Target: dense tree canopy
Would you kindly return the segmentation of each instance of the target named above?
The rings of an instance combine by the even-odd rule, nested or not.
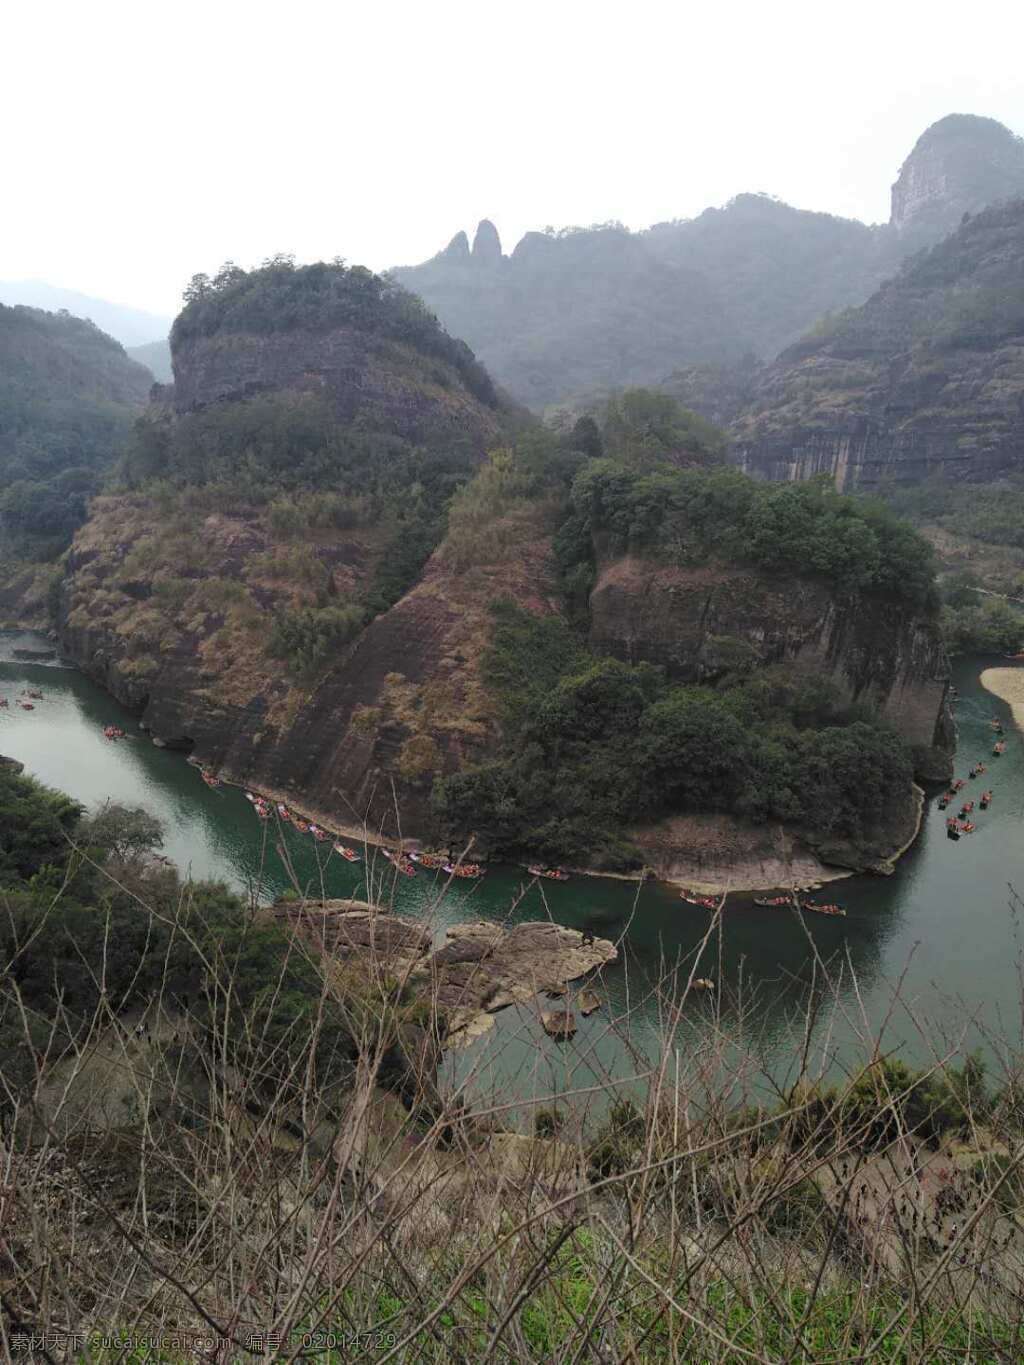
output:
[[[135,411],[144,400],[152,380],[147,371],[129,359],[120,345],[87,321],[64,314],[52,314],[29,308],[0,306],[0,556],[5,552],[33,558],[50,558],[64,549],[85,514],[87,499],[98,490],[103,476],[124,449]]]
[[[782,819],[831,840],[856,840],[898,808],[909,788],[912,763],[897,735],[870,715],[841,705],[826,679],[790,677],[783,669],[761,670],[746,678],[727,677],[718,688],[669,684],[658,668],[593,657],[561,620],[535,617],[508,604],[495,606],[492,644],[486,660],[486,678],[503,703],[504,744],[497,760],[438,781],[434,801],[440,819],[452,832],[476,832],[504,853],[627,864],[634,858],[622,831],[670,812],[731,812],[758,821]]]
[[[346,1071],[354,1054],[354,1042],[339,1008],[321,1001],[321,982],[313,964],[281,927],[257,916],[224,886],[202,882],[183,887],[173,869],[145,857],[162,839],[160,823],[144,810],[109,804],[88,818],[68,797],[0,765],[0,958],[6,971],[0,998],[0,1043],[8,1086],[33,1074],[27,1048],[36,1029],[57,1031],[48,1045],[55,1053],[92,1019],[104,1001],[115,1015],[148,1007],[159,996],[168,1010],[187,1010],[199,1031],[230,1026],[230,1047],[257,1065],[272,1096],[289,1072],[292,1058],[306,1048],[313,1018],[322,1013],[323,1025],[316,1047],[316,1065],[325,1081]],[[223,998],[229,979],[232,1010],[228,1016]]]
[[[347,266],[339,260],[297,268],[288,256],[279,256],[248,272],[229,262],[212,279],[202,274],[194,277],[186,293],[186,304],[173,325],[171,336],[172,352],[189,339],[221,331],[274,332],[298,329],[321,331],[349,327],[410,345],[451,365],[478,400],[495,407],[498,400],[489,376],[464,342],[449,335],[420,300],[393,281],[359,266]]]
[[[573,513],[559,533],[557,547],[565,572],[570,573],[590,552],[596,534],[618,553],[644,553],[682,563],[699,562],[713,556],[781,572],[821,576],[843,592],[877,592],[921,607],[934,602],[934,556],[928,543],[879,502],[839,495],[828,480],[777,484],[759,483],[729,468],[645,468],[606,458],[589,462],[577,473],[572,492]]]

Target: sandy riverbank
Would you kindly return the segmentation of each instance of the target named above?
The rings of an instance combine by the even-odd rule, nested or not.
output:
[[[673,816],[650,828],[632,831],[632,836],[642,849],[657,880],[708,895],[787,890],[798,887],[815,889],[869,870],[884,874],[892,873],[898,860],[910,849],[920,833],[925,806],[925,791],[913,784],[914,809],[902,831],[899,846],[860,865],[824,862],[796,833],[774,824],[754,825],[726,814]]]
[[[980,683],[988,691],[1010,705],[1014,721],[1019,728],[1024,730],[1024,667],[997,667],[984,670],[980,675]]]

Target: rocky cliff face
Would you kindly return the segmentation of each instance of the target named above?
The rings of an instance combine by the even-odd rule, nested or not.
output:
[[[494,266],[501,262],[503,255],[499,234],[493,223],[487,219],[482,219],[478,225],[474,239],[472,250],[473,261],[484,266]]]
[[[695,682],[727,670],[741,653],[763,664],[790,663],[805,672],[830,676],[846,700],[870,702],[914,747],[944,746],[943,707],[949,671],[941,636],[933,619],[911,618],[898,606],[864,599],[848,607],[814,579],[788,578],[781,582],[755,570],[712,565],[684,568],[627,557],[602,564],[591,597],[591,642],[594,648],[631,662],[647,660],[664,666],[672,677]]]
[[[821,333],[789,349],[761,373],[750,414],[733,424],[733,458],[746,472],[768,479],[800,479],[827,473],[840,489],[873,489],[935,476],[984,482],[1020,470],[1024,440],[1024,200],[974,216],[952,237],[914,261],[867,302]]]
[[[544,519],[519,520],[512,536],[495,527],[493,561],[464,573],[449,563],[443,546],[413,589],[341,651],[313,687],[299,686],[262,652],[263,634],[282,592],[262,575],[273,537],[260,513],[207,516],[200,529],[206,556],[197,594],[175,612],[160,606],[175,538],[143,575],[137,564],[154,561],[148,526],[156,509],[113,497],[100,501],[70,554],[59,625],[62,650],[133,710],[159,743],[189,749],[234,780],[276,794],[333,828],[423,834],[430,828],[430,792],[435,777],[485,759],[497,745],[497,716],[479,669],[489,632],[488,603],[501,596],[541,614],[558,611],[559,597]],[[650,659],[680,678],[698,679],[718,673],[742,652],[832,677],[846,697],[874,702],[920,754],[921,774],[938,778],[949,772],[943,719],[947,669],[941,644],[927,625],[884,608],[846,612],[823,589],[800,579],[777,583],[750,571],[714,568],[683,570],[625,557],[603,563],[592,594],[593,648],[632,661]],[[778,884],[782,863],[817,877],[822,870],[806,845],[774,827],[747,832],[726,859],[754,885]],[[366,535],[323,537],[316,551],[349,586],[371,571],[378,548]],[[688,818],[641,833],[652,864],[679,876],[694,836]],[[245,586],[257,608],[248,631],[233,626],[215,593],[204,605],[201,588],[227,580]],[[829,850],[829,860],[868,866],[895,846],[891,829],[859,851]],[[714,839],[701,866],[713,883]]]
[[[341,328],[322,333],[297,330],[270,333],[224,330],[178,344],[173,355],[174,376],[173,403],[179,413],[245,399],[266,393],[313,394],[327,401],[340,422],[392,433],[412,442],[429,444],[441,440],[470,442],[480,451],[499,436],[499,416],[482,405],[471,395],[452,368],[437,358],[420,356],[413,348],[382,340],[368,347],[366,335],[352,328]]]
[[[441,553],[435,554],[415,587],[342,649],[314,686],[298,684],[265,651],[266,634],[275,613],[290,601],[287,588],[267,576],[266,562],[281,547],[260,508],[207,516],[189,535],[153,536],[163,513],[143,498],[99,499],[69,554],[58,628],[63,652],[139,715],[159,743],[189,750],[233,779],[276,793],[335,828],[397,831],[398,811],[407,832],[425,828],[432,779],[478,758],[496,733],[491,704],[479,679],[479,661],[487,636],[487,603],[504,595],[535,610],[553,610],[556,599],[547,533],[522,522],[505,550],[469,575],[454,572]],[[322,534],[310,548],[342,590],[355,591],[372,571],[381,550],[371,533]],[[190,563],[189,596],[180,604],[169,599],[162,585],[179,570],[182,554]]]
[[[971,115],[953,114],[930,126],[922,135],[901,168],[891,193],[891,225],[901,233],[932,240],[956,229],[965,213],[974,213],[991,204],[1024,193],[1024,141],[995,120]]]
[[[419,304],[368,272],[336,265],[296,268],[280,260],[250,274],[227,267],[215,281],[198,282],[172,333],[175,384],[155,392],[150,412],[159,454],[143,464],[139,492],[97,499],[69,554],[60,599],[58,631],[66,654],[140,715],[158,742],[191,750],[232,777],[295,797],[334,825],[394,825],[396,793],[404,820],[423,823],[433,775],[459,766],[490,735],[491,718],[474,673],[485,631],[474,584],[461,581],[437,554],[390,610],[381,610],[414,576],[446,498],[501,433],[508,414],[470,350],[444,333]],[[513,563],[502,563],[490,597],[509,591],[535,597],[545,578],[546,541],[535,551],[526,527]],[[287,400],[266,417],[262,452],[234,446],[250,400],[266,395]],[[318,424],[304,437],[299,408],[312,395]],[[325,500],[342,514],[318,520],[313,510]],[[225,494],[239,460],[251,474]],[[146,492],[154,474],[168,480],[158,497]],[[416,544],[410,559],[401,540],[408,535]],[[392,559],[404,565],[396,587]],[[303,629],[316,654],[303,653]]]
[[[389,507],[403,493],[386,480],[384,506],[368,509],[347,483],[341,442],[338,469],[316,466],[316,493],[274,482],[279,451],[265,467],[247,453],[265,486],[230,488],[222,477],[174,491],[167,482],[96,500],[69,553],[58,611],[63,651],[138,714],[158,742],[191,750],[230,778],[286,799],[334,829],[425,833],[433,780],[481,759],[495,748],[498,720],[480,668],[494,600],[502,597],[540,614],[559,610],[551,547],[553,506],[544,500],[512,499],[508,510],[474,513],[471,552],[444,541],[395,604],[315,658],[311,672],[294,669],[300,651],[286,640],[282,659],[267,646],[273,632],[344,605],[386,601],[372,591],[395,543]],[[592,599],[592,644],[600,651],[664,664],[675,677],[708,677],[741,653],[833,675],[847,696],[875,701],[913,744],[932,745],[945,686],[941,648],[919,621],[902,621],[884,609],[845,612],[826,592],[800,580],[777,583],[733,570],[682,571],[627,559],[604,562]],[[480,378],[450,338],[428,335],[426,349],[415,349],[369,328],[211,325],[199,307],[187,327],[175,327],[176,387],[160,399],[161,417],[185,440],[216,441],[215,422],[194,433],[197,410],[222,411],[226,428],[254,394],[321,395],[343,430],[383,425],[390,437],[388,479],[404,439],[426,443],[425,459],[456,437],[480,449],[497,427],[501,410],[473,399]],[[204,468],[195,451],[167,443],[179,478]],[[316,520],[336,476],[344,518]],[[258,321],[263,279],[240,282]],[[270,282],[296,294],[285,267],[273,267]],[[406,326],[402,300],[390,323]],[[430,481],[422,462],[414,480]]]

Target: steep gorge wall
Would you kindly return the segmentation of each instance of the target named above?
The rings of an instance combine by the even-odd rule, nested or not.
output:
[[[256,623],[247,630],[227,635],[221,611],[156,615],[160,580],[177,567],[161,559],[143,576],[125,570],[156,509],[113,498],[100,501],[69,555],[57,626],[63,652],[108,691],[136,712],[158,743],[189,750],[231,779],[294,801],[301,809],[335,828],[422,832],[429,823],[429,796],[434,777],[479,759],[496,736],[495,717],[477,670],[488,630],[487,603],[506,596],[537,612],[555,610],[556,598],[547,533],[520,524],[512,558],[501,555],[468,575],[457,572],[436,552],[415,587],[338,652],[313,686],[299,683],[263,648],[278,599],[255,575],[254,567],[274,544],[258,511],[206,518],[200,529],[209,581],[245,583],[260,607]],[[315,549],[343,585],[357,586],[372,567],[376,546],[354,533],[321,542]]]
[[[862,306],[841,316],[782,354],[761,372],[746,413],[732,425],[732,458],[748,473],[768,479],[798,479],[825,472],[843,489],[869,490],[933,477],[988,483],[1021,470],[1024,447],[1024,199],[988,209],[965,221],[953,236],[918,256]]]
[[[185,614],[154,628],[150,618],[164,564],[147,577],[128,574],[136,526],[144,525],[148,512],[109,498],[75,541],[62,594],[60,632],[62,647],[86,672],[137,713],[157,742],[189,749],[231,779],[287,800],[331,828],[422,837],[431,829],[430,794],[435,777],[487,759],[498,747],[498,719],[479,667],[489,636],[488,604],[501,596],[541,614],[560,609],[548,526],[519,522],[514,536],[495,535],[493,562],[466,571],[450,564],[443,549],[434,555],[417,585],[338,654],[314,686],[301,687],[261,651],[258,630],[247,655],[235,638],[222,638],[220,613]],[[744,648],[766,664],[786,660],[811,674],[826,673],[849,699],[871,700],[919,752],[921,774],[939,778],[949,771],[943,722],[947,671],[942,646],[927,624],[880,605],[845,611],[825,588],[806,580],[773,581],[750,571],[713,567],[678,569],[631,557],[603,562],[593,593],[591,645],[600,652],[662,664],[672,677],[697,680],[718,673]],[[826,873],[819,859],[849,867],[873,866],[907,838],[916,808],[908,790],[906,810],[882,831],[869,831],[858,847],[823,847],[781,826],[748,827],[725,816],[679,816],[633,834],[665,876],[712,882],[723,868],[734,885],[778,885],[783,866],[806,882]],[[268,545],[266,526],[256,515],[208,518],[202,531],[211,545],[210,572],[243,582]],[[374,546],[352,536],[319,546],[341,581],[357,581],[373,562]],[[153,665],[140,673],[137,660],[148,651]],[[269,616],[275,602],[259,587]]]
[[[826,474],[840,491],[867,491],[934,478],[988,482],[1020,470],[1024,439],[1024,338],[1023,334],[984,348],[961,348],[905,354],[886,360],[833,354],[812,344],[791,348],[763,377],[752,414],[734,424],[731,458],[746,474],[770,480],[798,480]]]
[[[779,581],[753,570],[710,565],[684,568],[628,557],[603,563],[591,596],[591,645],[630,662],[647,660],[664,666],[672,677],[695,682],[726,670],[739,651],[763,664],[788,663],[805,672],[830,676],[845,700],[871,703],[921,755],[920,764],[923,775],[943,777],[948,769],[945,699],[950,668],[936,623],[909,615],[900,605],[869,599],[844,604],[822,583],[794,577]]]

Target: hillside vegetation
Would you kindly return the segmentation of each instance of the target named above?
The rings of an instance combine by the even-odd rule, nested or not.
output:
[[[780,487],[758,483],[718,464],[720,445],[706,425],[680,411],[667,396],[635,391],[609,403],[599,426],[586,418],[564,439],[560,474],[565,502],[554,544],[566,598],[567,619],[545,618],[498,603],[482,675],[502,708],[502,750],[494,761],[442,779],[435,784],[435,810],[448,833],[460,838],[473,831],[497,852],[614,866],[637,860],[622,831],[670,813],[723,811],[759,822],[778,819],[830,840],[856,839],[869,827],[888,822],[906,800],[912,768],[910,755],[895,733],[865,706],[844,706],[828,680],[759,667],[756,651],[740,641],[722,642],[718,677],[704,686],[673,685],[658,667],[599,656],[584,641],[597,557],[642,556],[655,564],[746,563],[788,579],[807,577],[825,581],[838,600],[873,596],[934,618],[938,608],[931,547],[882,505],[843,497],[821,482]],[[472,498],[477,483],[494,481],[485,468],[459,497]],[[520,461],[519,488],[527,487],[528,468]]]
[[[505,417],[487,376],[464,345],[449,338],[416,299],[367,271],[336,264],[296,268],[287,258],[277,258],[252,272],[226,265],[213,280],[194,278],[171,338],[178,364],[188,366],[196,402],[162,389],[136,424],[114,475],[75,551],[75,582],[65,604],[71,627],[109,632],[119,654],[116,677],[135,703],[161,675],[161,657],[176,647],[205,659],[216,674],[217,700],[249,701],[260,687],[272,689],[274,700],[261,702],[278,718],[289,713],[356,636],[407,592],[443,535],[448,501],[479,463],[482,433],[499,431]],[[272,334],[286,343],[272,362],[255,346],[266,375],[256,383],[239,354],[253,339]],[[206,340],[223,343],[231,378],[202,347]],[[345,331],[346,364],[336,359],[330,335]],[[371,390],[382,402],[369,416],[359,405]]]
[[[435,996],[416,994],[394,945],[423,928],[378,911],[376,947],[357,972],[343,956],[218,886],[185,884],[151,857],[160,826],[143,811],[109,806],[86,817],[70,800],[0,766],[0,930],[4,1154],[0,1191],[9,1213],[2,1318],[15,1355],[32,1339],[59,1345],[90,1333],[158,1339],[167,1365],[190,1365],[215,1343],[228,1359],[285,1349],[340,1360],[506,1360],[524,1365],[590,1359],[598,1339],[611,1357],[664,1363],[793,1359],[913,1362],[1014,1359],[1022,1327],[1024,1109],[1020,1052],[1010,1039],[995,1040],[993,1068],[947,1044],[896,990],[891,1008],[936,1048],[927,1065],[914,1069],[867,1036],[839,1072],[811,1063],[806,1048],[773,1071],[743,993],[698,994],[701,949],[680,965],[664,999],[666,1038],[656,1063],[602,1085],[599,1052],[578,1045],[558,1062],[556,1083],[497,1087],[470,1063],[454,1084],[436,1072],[443,1011]],[[819,989],[796,1027],[830,1029]],[[600,1035],[619,1031],[628,1057],[628,1019],[609,1018]],[[510,1020],[511,1037],[526,1049],[529,1029]],[[825,993],[841,987],[817,964]]]
[[[143,403],[152,381],[147,371],[127,357],[122,347],[90,323],[68,315],[0,305],[0,558],[49,559],[62,551],[83,519],[87,502],[124,448],[134,416]]]
[[[694,362],[736,362],[746,355],[768,356],[802,333],[822,312],[863,299],[896,262],[888,242],[861,224],[801,211],[759,196],[745,195],[694,220],[660,225],[640,234],[615,223],[526,235],[510,256],[488,259],[450,248],[424,264],[393,270],[395,278],[422,297],[452,331],[466,338],[503,387],[533,408],[663,379],[675,367]]]
[[[173,383],[173,375],[169,344],[167,338],[127,348],[127,352],[130,357],[147,368],[158,383]]]
[[[1024,375],[1024,200],[1016,200],[967,217],[953,236],[917,256],[860,307],[831,318],[761,372],[748,412],[733,424],[733,457],[748,471],[774,480],[829,473],[843,488],[868,488],[884,493],[933,480],[987,484],[1019,476]]]
[[[425,355],[431,355],[452,365],[476,399],[492,407],[498,403],[491,379],[465,342],[449,335],[418,299],[390,280],[359,266],[348,267],[340,261],[295,267],[290,257],[277,257],[256,270],[246,271],[228,262],[212,279],[204,275],[194,276],[185,293],[185,306],[174,322],[170,338],[172,354],[189,341],[219,332],[266,333],[301,331],[316,333],[345,328],[403,343]]]
[[[862,302],[913,253],[938,241],[970,214],[1024,191],[1024,143],[994,120],[953,114],[928,128],[907,158],[894,188],[891,222],[876,226],[795,208],[762,194],[740,194],[722,207],[632,233],[617,222],[527,233],[508,257],[502,254],[496,230],[487,220],[480,224],[472,249],[462,232],[431,261],[393,271],[395,277],[423,298],[454,333],[465,338],[499,382],[518,399],[537,409],[560,403],[581,403],[631,385],[656,383],[692,365],[748,369],[754,360],[769,360],[823,319]],[[708,417],[728,416],[729,399],[699,408]]]

